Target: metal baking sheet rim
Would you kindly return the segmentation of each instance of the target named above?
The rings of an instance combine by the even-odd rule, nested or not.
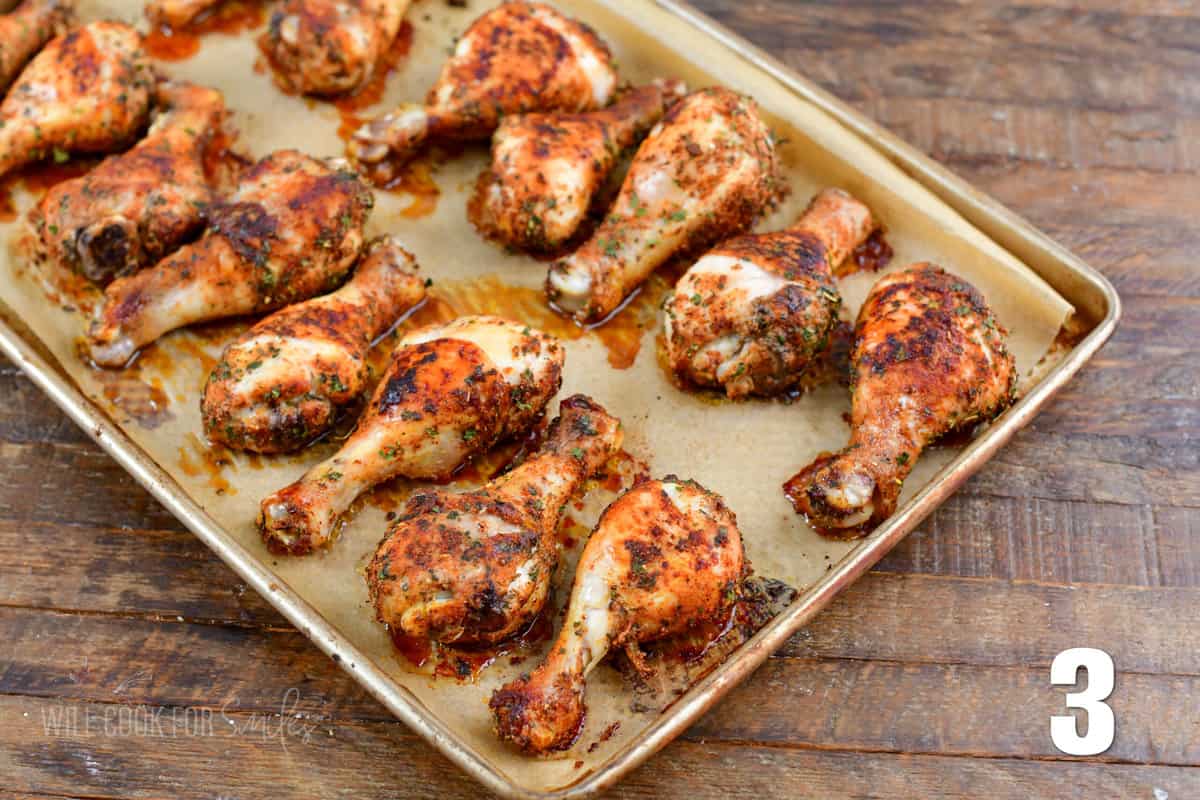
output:
[[[677,0],[653,1],[756,65],[800,97],[816,105],[874,147],[990,237],[1023,260],[1083,312],[1099,322],[1019,402],[970,444],[925,488],[726,661],[691,688],[637,739],[605,764],[566,787],[547,792],[533,792],[513,783],[433,717],[416,697],[393,682],[319,614],[270,573],[215,522],[178,484],[49,362],[6,319],[0,318],[0,348],[46,395],[238,575],[402,721],[487,788],[509,798],[582,798],[608,788],[667,744],[746,677],[839,593],[877,562],[997,452],[1094,355],[1115,330],[1121,315],[1120,299],[1108,279],[1008,209],[718,23]],[[1,304],[13,318],[21,318]]]

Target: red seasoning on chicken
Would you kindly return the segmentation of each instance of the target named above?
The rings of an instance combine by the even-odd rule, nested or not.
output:
[[[1006,347],[1007,330],[1000,326],[980,292],[969,283],[933,264],[919,263],[879,279],[859,313],[852,357],[853,370],[850,444],[838,453],[824,453],[783,486],[796,511],[806,515],[817,531],[843,539],[863,535],[894,513],[904,481],[925,448],[944,434],[989,420],[1000,414],[1013,400],[1017,376],[1014,359]]]
[[[156,88],[156,102],[163,108],[144,139],[126,153],[109,157],[87,175],[54,186],[39,204],[33,222],[47,256],[59,264],[79,271],[100,284],[154,263],[203,227],[203,211],[214,199],[204,171],[204,152],[223,120],[226,111],[220,91],[185,83],[162,83]]]
[[[65,29],[73,16],[70,0],[25,0],[7,14],[0,14],[0,98],[22,69],[47,41]]]
[[[497,690],[489,701],[498,735],[529,754],[565,749],[574,741],[584,721],[586,676],[611,650],[623,648],[634,665],[644,669],[639,644],[685,632],[699,624],[726,619],[738,597],[739,585],[747,569],[736,519],[720,497],[694,482],[668,477],[660,481],[647,481],[630,490],[605,510],[591,535],[580,558],[564,623],[543,664]]]
[[[119,367],[127,363],[137,350],[173,330],[202,321],[274,310],[338,287],[356,260],[363,245],[363,227],[374,202],[372,193],[356,174],[290,149],[270,154],[248,170],[231,196],[208,211],[209,227],[201,239],[178,250],[155,265],[109,284],[88,334],[91,359],[101,366]]]
[[[0,177],[33,162],[49,158],[64,160],[72,153],[103,153],[119,150],[131,143],[143,129],[149,114],[153,75],[138,32],[125,24],[101,21],[77,28],[50,41],[21,72],[0,106]]]
[[[752,100],[729,89],[717,87],[697,91],[675,104],[640,146],[613,206],[589,239],[577,251],[551,265],[545,286],[550,302],[583,324],[604,320],[662,264],[677,253],[696,250],[746,230],[778,196],[776,155],[771,135]]]
[[[376,182],[386,182],[428,142],[478,140],[489,138],[505,115],[542,111],[584,111],[607,106],[616,86],[616,72],[609,49],[588,26],[565,16],[547,4],[535,2],[506,2],[477,19],[458,40],[454,51],[428,95],[424,106],[407,104],[364,125],[354,135],[347,153],[367,170]]]
[[[682,85],[675,81],[648,85],[627,91],[614,105],[599,110],[579,113],[537,113],[505,117],[493,137],[491,168],[481,175],[469,210],[473,224],[482,232],[508,246],[529,251],[555,251],[571,238],[585,219],[595,197],[618,162],[621,153],[636,144],[662,116],[666,107],[684,91]]]
[[[420,479],[442,479],[499,441],[528,431],[560,386],[565,351],[557,339],[523,325],[496,317],[472,316],[414,331],[402,339],[354,431],[335,455],[310,469],[298,481],[266,498],[261,504],[260,529],[270,550],[301,555],[331,542],[338,520],[357,496],[373,486],[396,476]]]
[[[234,449],[270,453],[298,450],[333,427],[339,411],[357,399],[366,389],[369,370],[366,359],[372,343],[425,297],[425,282],[417,275],[415,258],[390,237],[382,237],[369,245],[352,278],[336,292],[287,307],[264,319],[227,346],[208,378],[200,407],[207,437]]]
[[[410,0],[285,0],[272,15],[266,38],[266,47],[277,76],[293,90],[303,94],[327,96],[353,92],[368,82],[398,33]]]
[[[588,397],[578,395],[565,399],[542,447],[516,468],[478,489],[463,493],[431,491],[414,496],[381,543],[367,571],[367,581],[378,619],[394,632],[449,644],[482,644],[498,642],[527,628],[544,606],[559,559],[558,528],[572,495],[619,450],[622,440],[621,423]]]
[[[197,18],[213,9],[225,0],[147,0],[144,11],[147,18],[152,25],[176,29],[182,28]]]
[[[726,241],[698,260],[678,282],[664,306],[664,335],[669,363],[678,376],[695,385],[722,388],[730,398],[781,393],[795,386],[816,357],[825,350],[842,302],[832,272],[877,226],[868,208],[843,191],[829,188],[817,195],[799,220],[791,228],[770,233],[748,234]]]

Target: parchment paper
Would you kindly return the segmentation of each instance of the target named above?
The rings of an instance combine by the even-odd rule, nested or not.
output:
[[[657,711],[635,713],[629,687],[606,665],[590,680],[588,723],[574,750],[546,760],[527,759],[498,744],[491,733],[485,703],[493,688],[533,662],[514,665],[502,657],[473,683],[413,673],[395,654],[386,633],[374,622],[361,572],[386,527],[385,509],[407,486],[400,481],[364,504],[330,552],[298,560],[273,557],[262,546],[252,523],[261,497],[291,481],[335,446],[327,441],[295,457],[263,458],[207,454],[197,403],[210,361],[245,322],[175,333],[148,351],[126,382],[91,371],[75,355],[85,322],[81,312],[62,310],[63,298],[49,299],[39,277],[17,253],[0,253],[0,298],[18,312],[75,380],[217,520],[373,659],[501,770],[531,789],[568,785],[599,765],[655,719]],[[865,201],[886,225],[895,269],[917,260],[934,260],[980,287],[1007,329],[1021,373],[1026,375],[1047,350],[1072,308],[1043,281],[866,145],[739,57],[648,2],[569,0],[558,4],[596,27],[614,49],[624,79],[637,82],[668,75],[684,78],[694,87],[722,82],[755,96],[782,139],[791,196],[758,228],[775,229],[791,223],[818,189],[837,184]],[[657,314],[642,313],[649,322],[635,364],[620,371],[609,365],[607,348],[593,335],[569,341],[563,394],[587,392],[625,421],[628,450],[657,476],[671,472],[696,479],[724,496],[737,515],[756,572],[801,587],[814,581],[856,545],[821,539],[793,513],[779,486],[821,450],[840,448],[847,436],[848,391],[840,385],[825,385],[790,404],[762,401],[730,403],[682,393],[670,384],[656,358]],[[400,213],[414,201],[409,195],[380,193],[368,232],[396,234],[417,256],[436,293],[454,297],[466,283],[496,276],[508,285],[540,291],[546,264],[508,253],[480,239],[466,221],[465,204],[487,151],[477,146],[433,170],[441,196],[431,216],[409,219]],[[162,65],[168,74],[221,88],[233,113],[242,148],[259,157],[276,148],[295,147],[316,155],[341,155],[338,113],[331,105],[283,95],[256,63],[255,34],[212,34],[192,60]],[[473,0],[465,10],[437,0],[419,0],[408,13],[415,32],[411,54],[390,81],[380,111],[401,100],[420,100],[435,77],[456,35],[491,2]],[[139,22],[141,3],[130,0],[82,0],[84,19],[108,16]],[[904,489],[908,498],[954,456],[952,448],[924,454]],[[840,283],[851,320],[877,275],[859,273]],[[146,428],[128,413],[130,390],[161,405],[157,427]],[[613,493],[599,488],[571,516],[587,529]],[[527,321],[537,324],[536,294],[529,293]],[[15,237],[16,223],[0,226],[5,241]],[[604,742],[600,734],[618,719],[621,726]]]

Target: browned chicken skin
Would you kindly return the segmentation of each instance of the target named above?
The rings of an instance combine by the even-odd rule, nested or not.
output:
[[[830,188],[818,194],[798,221],[790,228],[775,232],[744,235],[724,242],[697,261],[679,281],[664,307],[664,326],[668,360],[676,374],[692,384],[723,388],[729,397],[778,394],[795,386],[815,357],[822,352],[837,321],[841,300],[832,271],[877,227],[868,208],[844,192]]]
[[[0,14],[0,97],[26,64],[47,41],[64,30],[73,16],[70,0],[25,0],[7,14]]]
[[[920,263],[883,277],[873,288],[859,314],[852,357],[854,372],[850,444],[838,454],[825,453],[785,484],[784,489],[793,504],[820,532],[841,538],[864,535],[894,512],[903,483],[925,447],[946,433],[995,417],[1012,402],[1017,376],[1014,359],[1005,346],[1006,332],[997,322],[981,294],[966,281],[932,264]]]
[[[777,167],[773,141],[752,100],[728,89],[717,87],[694,92],[673,106],[638,149],[617,199],[602,224],[578,250],[551,266],[545,287],[550,301],[580,322],[593,323],[604,319],[660,265],[677,253],[699,250],[715,241],[745,231],[778,196]]]
[[[144,9],[146,17],[154,25],[177,29],[182,28],[204,14],[221,4],[225,0],[148,0]]]
[[[308,470],[299,480],[263,500],[259,523],[267,547],[279,553],[304,554],[331,541],[339,518],[357,496],[374,485],[397,476],[419,479],[442,479],[501,440],[527,431],[559,388],[565,352],[558,340],[532,328],[496,317],[469,316],[409,333],[398,345],[355,430],[335,455]]]
[[[579,561],[565,622],[545,661],[531,673],[506,684],[494,693],[490,702],[498,735],[528,753],[542,753],[569,747],[582,726],[586,709],[584,699],[587,674],[613,649],[624,648],[634,665],[644,669],[638,644],[684,632],[700,623],[719,620],[732,611],[746,567],[736,518],[720,498],[694,482],[669,477],[661,481],[646,481],[625,494],[604,511]]]
[[[114,22],[94,22],[52,39],[21,72],[0,107],[0,176],[45,157],[65,158],[69,153],[98,153],[116,151],[133,141],[143,128],[148,117],[153,76],[138,33],[127,25]]]
[[[399,31],[409,0],[285,0],[271,17],[266,43],[271,62],[280,80],[291,89],[299,93],[326,96],[352,92],[367,82]]]
[[[470,208],[471,220],[480,231],[508,246],[529,251],[551,251],[560,247],[579,229],[594,198],[618,162],[621,153],[636,144],[661,117],[666,106],[682,92],[682,84],[673,82],[643,86],[626,92],[619,101],[604,109],[578,113],[539,113],[504,117],[492,140],[492,167],[481,175]]]
[[[109,157],[87,175],[58,184],[45,195],[32,221],[48,256],[57,263],[79,271],[100,283],[156,262],[203,226],[202,210],[214,199],[204,172],[204,153],[226,112],[220,91],[184,83],[163,83],[156,89],[156,100],[165,109],[153,123],[146,137],[127,153]]]
[[[405,105],[362,126],[349,144],[348,154],[366,167],[377,182],[387,181],[428,142],[438,140],[483,140],[492,134],[503,116],[534,111],[583,111],[602,107],[608,104],[616,84],[616,75],[609,49],[588,26],[566,17],[548,5],[535,2],[507,2],[479,17],[458,40],[455,51],[427,96],[425,106]]]
[[[230,197],[209,210],[209,227],[201,239],[178,250],[154,266],[110,283],[89,332],[91,358],[100,366],[122,367],[140,348],[172,330],[201,321],[274,310],[337,287],[356,260],[363,244],[363,226],[373,204],[373,195],[358,176],[292,150],[282,150],[268,155],[247,171]]]
[[[266,318],[227,346],[208,379],[200,407],[208,438],[236,449],[269,453],[297,450],[329,430],[336,421],[339,410],[356,400],[366,388],[369,372],[366,360],[372,342],[394,325],[399,317],[425,299],[425,283],[416,273],[415,258],[389,237],[382,237],[370,244],[351,279],[336,292],[288,307]]]
[[[545,444],[524,463],[479,489],[463,493],[432,491],[414,496],[381,543],[365,575],[378,619],[393,631],[446,643],[477,644],[498,642],[527,628],[544,606],[561,551],[556,535],[569,498],[621,448],[622,436],[620,422],[587,397],[578,394],[562,402],[559,416],[552,424]]]

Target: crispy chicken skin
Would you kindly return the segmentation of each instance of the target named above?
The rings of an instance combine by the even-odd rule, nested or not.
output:
[[[147,136],[128,152],[105,159],[96,169],[82,177],[60,183],[47,192],[32,218],[46,255],[59,264],[79,271],[93,280],[103,283],[156,262],[203,226],[202,210],[214,199],[204,172],[204,152],[226,114],[223,99],[219,91],[186,83],[162,83],[156,88],[156,101],[163,110],[151,126]]]
[[[838,453],[824,453],[784,485],[785,494],[818,531],[841,539],[864,535],[893,513],[904,482],[924,448],[942,435],[997,416],[1012,402],[1017,376],[1014,359],[1005,346],[1007,333],[997,322],[981,294],[966,281],[932,264],[920,263],[881,278],[873,288],[859,314],[852,356],[854,372],[850,444]]]
[[[291,90],[304,94],[327,96],[352,92],[364,85],[372,76],[378,63],[398,33],[410,0],[285,0],[272,15],[266,39],[266,47],[277,76]]]
[[[551,266],[545,287],[550,301],[583,324],[603,320],[660,265],[677,253],[699,250],[723,238],[743,232],[777,197],[777,164],[772,137],[751,99],[725,88],[715,87],[695,92],[673,105],[639,148],[612,209],[587,242],[571,254]]]
[[[303,554],[331,542],[338,519],[358,495],[380,482],[399,476],[416,479],[445,479],[473,457],[506,438],[527,432],[560,386],[565,350],[555,338],[520,324],[496,317],[466,316],[445,325],[435,325],[412,332],[400,341],[355,430],[335,455],[307,471],[299,480],[263,500],[258,524],[268,548],[278,553]]]
[[[569,748],[582,726],[586,709],[584,699],[587,675],[610,650],[624,648],[634,666],[644,670],[639,644],[684,632],[699,623],[719,620],[732,611],[746,567],[741,540],[735,517],[719,496],[692,482],[669,477],[641,483],[613,503],[603,514],[580,557],[565,621],[543,664],[494,692],[490,702],[498,735],[529,754]]]
[[[340,411],[364,393],[369,376],[366,359],[371,343],[426,297],[424,281],[417,275],[415,258],[390,237],[381,237],[370,244],[351,279],[336,292],[282,309],[263,320],[227,346],[208,378],[200,407],[207,437],[231,448],[266,453],[297,450],[332,428]]]
[[[481,232],[503,244],[518,249],[543,252],[556,250],[574,235],[585,218],[595,196],[617,164],[621,153],[636,144],[663,115],[666,105],[675,100],[683,86],[677,82],[647,85],[628,91],[614,105],[595,111],[576,113],[538,113],[504,117],[492,139],[492,167],[481,175],[469,209],[472,222]]]
[[[664,306],[664,333],[669,364],[680,378],[695,385],[722,388],[730,398],[777,394],[794,387],[816,355],[823,351],[837,319],[841,301],[832,272],[877,226],[868,208],[841,190],[828,189],[818,194],[798,221],[788,229],[771,233],[748,234],[726,241],[701,258],[682,277]]]
[[[88,334],[92,361],[106,367],[121,367],[142,347],[172,330],[201,321],[271,311],[328,291],[339,285],[359,255],[363,241],[363,227],[373,203],[373,194],[357,175],[292,150],[280,150],[265,157],[246,172],[232,195],[208,211],[209,226],[201,239],[178,250],[154,266],[110,283]]]
[[[0,97],[27,63],[47,41],[64,30],[73,17],[70,0],[25,0],[7,14],[0,14]]]
[[[56,37],[23,69],[0,106],[0,176],[53,154],[113,152],[133,142],[148,119],[153,76],[138,33],[129,26],[114,22],[95,22]]]
[[[507,2],[479,17],[459,39],[454,52],[427,96],[425,106],[407,104],[362,126],[347,147],[350,156],[365,166],[377,182],[386,182],[430,140],[483,140],[493,133],[503,116],[536,111],[584,111],[608,105],[616,85],[616,71],[608,48],[587,25],[566,17],[548,5],[534,2]]]
[[[148,0],[144,9],[145,15],[152,25],[178,29],[182,28],[197,18],[219,5],[224,0]]]
[[[544,606],[559,559],[558,526],[570,497],[622,446],[621,423],[588,397],[577,395],[563,401],[544,445],[524,463],[477,490],[463,493],[432,491],[414,496],[380,545],[365,575],[378,620],[396,632],[446,643],[485,644],[503,640],[527,628]]]

